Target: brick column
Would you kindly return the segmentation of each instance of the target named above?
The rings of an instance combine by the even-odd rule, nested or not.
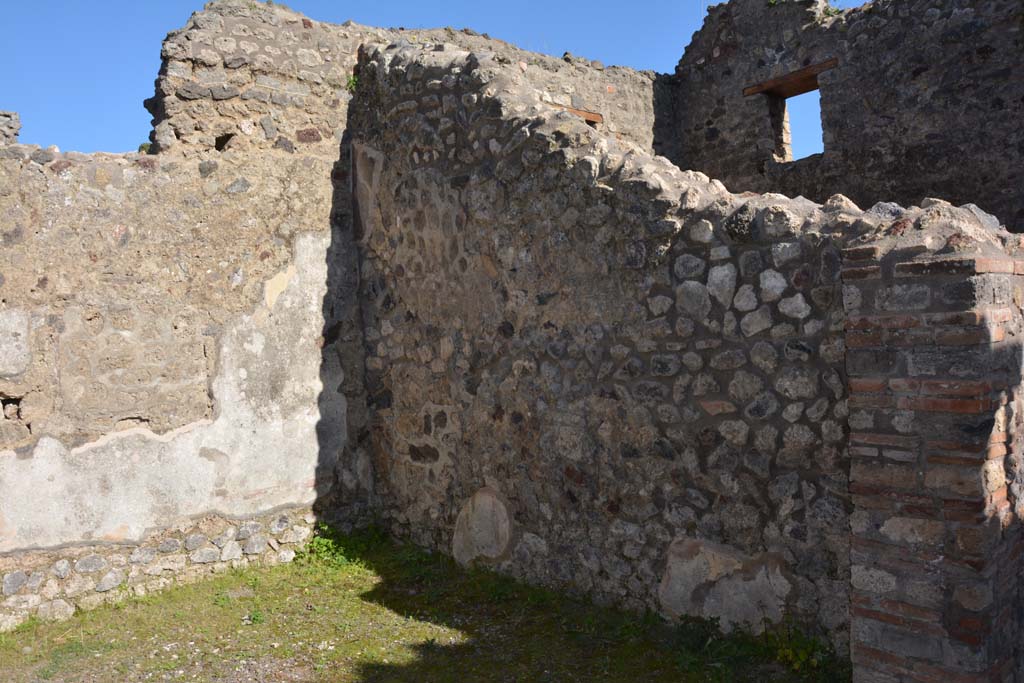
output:
[[[854,510],[851,520],[851,645],[856,681],[933,681],[945,683],[1012,680],[1020,652],[1021,601],[1017,585],[1021,559],[1020,526],[1010,480],[1021,457],[1018,402],[1021,379],[1021,280],[1010,257],[983,258],[919,254],[910,261],[896,250],[884,255],[877,244],[845,249],[843,272],[848,373],[850,389],[850,489]]]

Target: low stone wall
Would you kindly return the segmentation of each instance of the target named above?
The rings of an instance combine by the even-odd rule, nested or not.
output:
[[[33,615],[44,620],[65,620],[77,612],[120,601],[130,596],[142,596],[178,583],[188,583],[235,568],[290,563],[312,535],[315,517],[309,508],[297,508],[270,513],[248,519],[233,519],[212,515],[174,526],[150,531],[136,545],[82,544],[71,547],[25,552],[15,556],[0,556],[0,632],[10,630]]]

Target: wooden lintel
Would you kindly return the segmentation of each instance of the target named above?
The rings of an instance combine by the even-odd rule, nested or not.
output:
[[[555,103],[552,103],[552,106],[562,109],[582,118],[589,123],[595,124],[599,124],[603,123],[603,116],[599,113],[575,108]]]
[[[744,88],[743,95],[747,96],[764,93],[785,98],[791,97],[818,89],[818,74],[838,66],[838,58],[832,58],[823,62],[806,67],[777,78],[772,79]]]

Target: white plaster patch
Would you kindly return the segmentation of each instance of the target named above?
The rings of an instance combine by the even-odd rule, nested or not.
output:
[[[465,566],[480,558],[491,560],[499,559],[507,552],[511,538],[511,522],[505,505],[495,492],[487,487],[477,491],[462,508],[457,519],[453,536],[452,554],[458,563]]]
[[[26,311],[19,309],[0,310],[0,376],[14,376],[22,373],[28,368],[31,358],[29,342],[29,316]]]
[[[159,436],[141,427],[113,433],[71,451],[53,438],[41,438],[27,458],[0,451],[0,552],[35,547],[46,547],[88,539],[116,541],[138,541],[147,529],[167,526],[199,514],[250,515],[280,506],[312,503],[316,497],[314,482],[318,467],[331,471],[346,439],[344,398],[335,391],[321,396],[321,355],[316,344],[323,329],[322,302],[326,289],[327,235],[304,235],[296,238],[294,275],[274,298],[274,316],[262,309],[239,318],[222,336],[219,369],[212,388],[218,407],[217,418],[198,422]],[[246,348],[246,341],[257,335],[267,341],[258,348]],[[333,425],[318,438],[317,424],[326,419]],[[203,455],[213,450],[226,456],[213,460]],[[274,392],[283,388],[286,398]]]
[[[792,589],[792,584],[783,574],[779,563],[769,556],[748,557],[732,547],[698,539],[682,538],[673,542],[668,549],[666,567],[659,586],[658,597],[663,610],[670,616],[692,615],[719,619],[723,629],[728,630],[739,623],[748,623],[756,630],[761,630],[765,621],[777,622],[784,616],[786,599]]]

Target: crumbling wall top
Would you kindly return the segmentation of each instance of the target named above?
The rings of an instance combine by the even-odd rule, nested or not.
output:
[[[0,145],[11,144],[17,142],[21,126],[19,115],[15,112],[7,111],[0,111]]]
[[[622,67],[611,67],[566,54],[562,59],[528,52],[468,29],[459,31],[449,28],[422,30],[386,29],[358,25],[350,21],[340,25],[318,22],[281,7],[237,0],[217,0],[193,16],[185,27],[169,34],[162,48],[163,65],[156,83],[156,94],[145,103],[154,118],[152,140],[158,153],[177,147],[188,154],[211,149],[258,147],[335,156],[346,124],[347,106],[357,79],[353,74],[358,47],[365,43],[404,43],[451,42],[470,50],[492,52],[505,64],[515,64],[535,82],[549,101],[565,107],[600,113],[605,129],[649,149],[653,146],[655,74]]]
[[[822,201],[838,191],[864,207],[881,200],[915,205],[927,197],[941,197],[956,204],[975,203],[1014,229],[1024,229],[1024,199],[1021,194],[1024,146],[1018,121],[1024,118],[1024,91],[1013,75],[1019,67],[1023,25],[1020,3],[1000,0],[919,0],[915,2],[880,0],[842,11],[821,0],[734,0],[712,7],[677,66],[678,90],[675,162],[682,167],[701,169],[736,191],[775,191]],[[824,152],[796,160],[792,157],[788,98],[818,90]]]

